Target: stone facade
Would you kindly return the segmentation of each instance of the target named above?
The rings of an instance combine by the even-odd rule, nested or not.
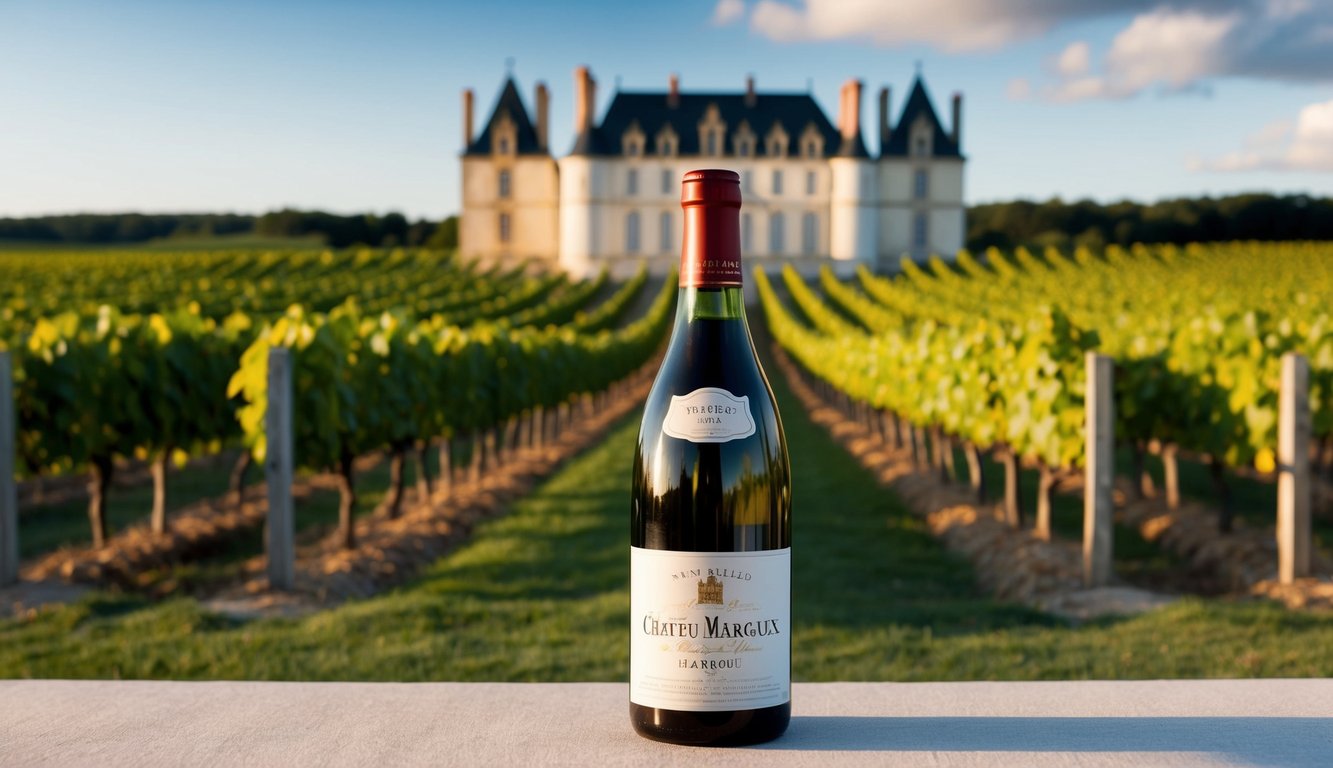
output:
[[[646,260],[656,273],[678,263],[682,220],[679,204],[680,179],[687,170],[722,166],[740,172],[743,186],[742,247],[749,263],[791,263],[808,272],[829,263],[845,274],[861,263],[880,270],[893,269],[904,254],[921,261],[934,252],[950,259],[964,242],[964,158],[960,149],[961,96],[954,95],[951,130],[945,131],[918,76],[895,122],[890,120],[890,91],[879,92],[878,155],[869,152],[860,122],[862,84],[854,79],[843,85],[836,127],[809,94],[756,92],[752,78],[743,92],[682,93],[675,77],[664,92],[617,92],[601,121],[595,121],[595,81],[586,67],[575,71],[575,141],[570,153],[556,160],[548,146],[548,89],[536,86],[535,120],[531,119],[512,79],[507,80],[482,132],[473,134],[473,92],[464,91],[463,210],[459,245],[464,256],[502,264],[530,257],[551,262],[579,277],[607,268],[617,275],[631,274]]]

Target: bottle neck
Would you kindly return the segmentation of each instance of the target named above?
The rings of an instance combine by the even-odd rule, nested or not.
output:
[[[687,202],[684,206],[684,233],[682,244],[680,283],[681,288],[739,288],[742,282],[740,236],[740,201]]]
[[[718,287],[698,287],[690,286],[682,287],[678,293],[677,326],[683,326],[694,320],[745,320],[743,289],[737,285]]]

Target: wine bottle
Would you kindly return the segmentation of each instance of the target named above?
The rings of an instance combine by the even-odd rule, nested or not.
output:
[[[790,471],[785,439],[772,391],[756,357],[744,310],[739,228],[740,176],[724,169],[687,172],[683,181],[684,232],[677,313],[666,355],[649,394],[639,434],[632,481],[631,572],[630,715],[636,732],[651,739],[684,744],[748,744],[781,736],[790,721],[791,592],[790,561]]]

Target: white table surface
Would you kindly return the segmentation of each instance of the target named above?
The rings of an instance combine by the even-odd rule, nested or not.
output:
[[[763,746],[733,749],[701,749],[660,744],[637,737],[628,723],[625,684],[144,682],[129,681],[0,681],[0,766],[313,765],[506,765],[637,766],[677,765],[776,766],[882,765],[1145,766],[1208,765],[1333,766],[1333,680],[1225,680],[1009,683],[831,683],[794,685],[792,723],[785,737]]]

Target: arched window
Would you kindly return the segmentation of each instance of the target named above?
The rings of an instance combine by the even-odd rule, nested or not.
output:
[[[499,137],[497,146],[499,154],[509,154],[509,141],[507,137]]]
[[[770,253],[775,256],[781,255],[785,252],[784,233],[785,220],[782,213],[774,213],[770,218],[769,249]]]
[[[509,243],[511,238],[511,225],[509,213],[500,213],[498,221],[499,231],[499,239],[501,243]]]
[[[817,248],[818,224],[816,213],[808,212],[802,215],[802,249],[804,254],[808,256],[815,255]]]
[[[929,194],[929,176],[927,170],[923,169],[915,169],[914,176],[913,194],[915,199],[922,200],[927,198]]]
[[[498,197],[502,198],[509,198],[511,195],[511,176],[509,170],[500,170],[498,176]]]
[[[674,237],[674,226],[672,212],[665,211],[660,214],[660,250],[663,254],[672,252]]]
[[[626,222],[626,249],[627,253],[634,254],[640,252],[640,217],[638,211],[633,211],[628,214]]]

